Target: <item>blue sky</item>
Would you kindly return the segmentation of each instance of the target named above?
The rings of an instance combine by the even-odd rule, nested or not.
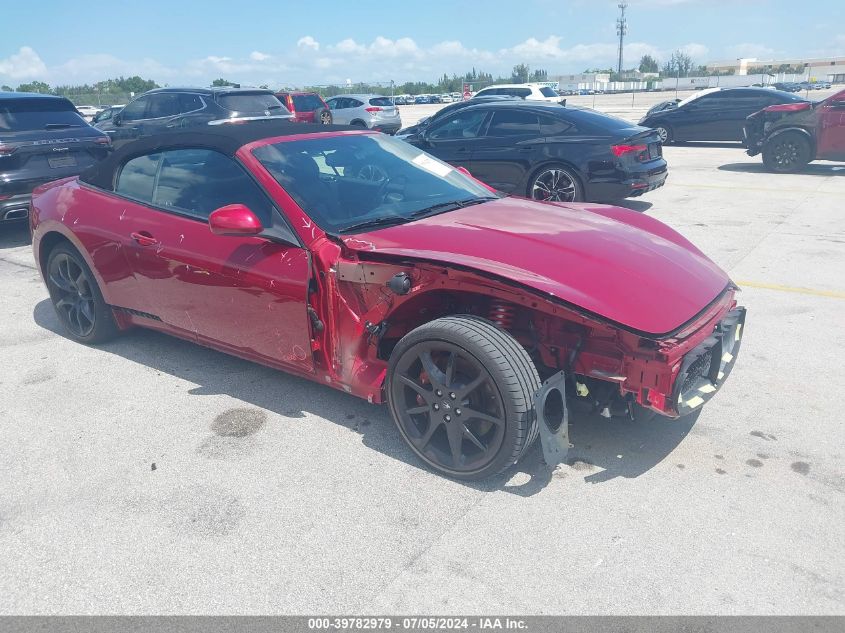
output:
[[[139,74],[163,84],[207,85],[216,76],[251,84],[287,85],[322,84],[346,81],[432,80],[444,73],[460,73],[474,67],[496,74],[507,74],[514,64],[523,63],[557,74],[615,65],[616,49],[615,22],[617,0],[464,0],[418,2],[407,0],[329,0],[288,2],[284,0],[251,0],[237,3],[214,0],[120,0],[105,3],[55,0],[3,1],[0,7],[0,83],[14,86],[37,78],[53,85],[90,82],[118,75]],[[629,0],[626,60],[632,64],[647,52],[663,60],[680,47],[700,63],[721,59],[845,55],[845,0],[814,0],[802,3],[780,0]]]

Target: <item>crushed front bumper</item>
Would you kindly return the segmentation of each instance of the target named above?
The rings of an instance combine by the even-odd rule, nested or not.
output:
[[[727,379],[735,364],[741,344],[746,314],[745,307],[737,307],[726,315],[716,327],[712,335],[685,355],[673,389],[673,397],[679,417],[690,414],[714,396]]]

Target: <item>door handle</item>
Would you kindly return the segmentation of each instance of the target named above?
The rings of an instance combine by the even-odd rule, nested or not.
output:
[[[518,152],[523,153],[527,153],[532,152],[534,148],[531,146],[523,146],[518,149]]]
[[[149,247],[158,245],[159,241],[150,234],[144,231],[139,232],[134,232],[130,234],[130,237],[141,246]]]

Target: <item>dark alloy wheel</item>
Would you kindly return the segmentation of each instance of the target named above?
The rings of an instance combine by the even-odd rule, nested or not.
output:
[[[765,166],[774,172],[783,173],[795,172],[806,166],[811,161],[811,146],[806,137],[797,132],[785,132],[767,141],[762,148],[762,156]]]
[[[658,126],[654,128],[658,135],[660,139],[661,145],[667,145],[671,144],[672,140],[672,136],[670,131],[667,127],[663,126]]]
[[[116,334],[117,329],[111,309],[104,301],[92,273],[80,255],[70,245],[60,244],[51,251],[47,265],[47,284],[50,297],[60,321],[65,328],[70,338],[83,343],[95,343],[104,341]]]
[[[318,122],[323,125],[328,125],[332,124],[332,116],[329,110],[324,109],[318,112]]]
[[[414,452],[429,465],[450,476],[461,479],[479,479],[500,472],[515,462],[537,436],[537,426],[531,414],[532,398],[540,383],[535,367],[524,348],[507,333],[485,320],[470,315],[441,318],[419,327],[404,337],[397,345],[391,357],[387,391],[391,411],[401,433]]]
[[[534,178],[529,188],[529,194],[532,199],[543,201],[571,202],[583,200],[583,196],[578,179],[570,170],[559,166],[553,166],[542,169]]]

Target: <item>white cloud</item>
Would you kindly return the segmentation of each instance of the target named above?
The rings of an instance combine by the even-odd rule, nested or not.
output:
[[[254,51],[250,53],[249,58],[254,61],[260,62],[265,61],[271,59],[270,55],[263,53],[259,51]]]
[[[18,52],[5,59],[0,59],[0,76],[7,77],[12,79],[29,80],[43,78],[47,73],[47,67],[36,52],[32,48],[27,46],[22,46]]]
[[[297,42],[297,47],[301,49],[311,50],[318,51],[321,45],[310,35],[305,36],[300,38]]]

